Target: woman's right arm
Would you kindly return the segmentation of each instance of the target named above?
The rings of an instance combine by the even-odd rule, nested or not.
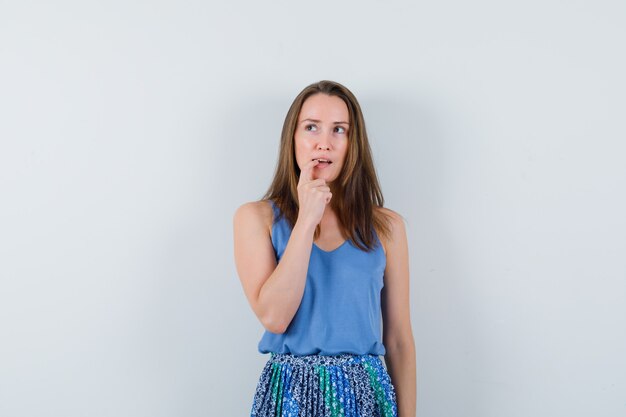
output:
[[[273,333],[283,333],[291,321],[300,304],[304,290],[315,227],[309,227],[296,223],[286,247],[281,262],[277,264],[274,251],[267,226],[259,206],[264,203],[247,203],[238,208],[234,217],[234,247],[236,268],[246,296],[255,314],[266,329]]]
[[[303,171],[298,187],[300,206],[299,214],[280,262],[277,264],[264,213],[263,202],[246,203],[237,209],[234,216],[234,249],[236,268],[246,296],[254,312],[264,327],[272,333],[284,333],[300,305],[304,291],[315,229],[321,219],[325,206],[330,200],[330,191],[323,180],[312,180],[311,171],[316,162],[307,164]]]

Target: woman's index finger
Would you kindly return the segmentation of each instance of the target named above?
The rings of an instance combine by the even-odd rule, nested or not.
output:
[[[309,182],[313,180],[313,174],[312,176],[313,167],[319,163],[319,160],[315,159],[315,160],[310,161],[305,165],[301,171],[300,176],[300,181],[304,181]]]

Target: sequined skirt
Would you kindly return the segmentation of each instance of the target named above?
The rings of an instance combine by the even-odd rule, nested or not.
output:
[[[344,354],[333,356],[314,355],[300,356],[285,354],[271,353],[270,358],[263,369],[255,393],[250,417],[397,417],[397,409],[395,389],[381,359],[375,355],[362,355]]]

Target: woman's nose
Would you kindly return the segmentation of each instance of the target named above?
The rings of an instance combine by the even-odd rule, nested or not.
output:
[[[329,134],[326,133],[319,136],[319,141],[317,147],[317,148],[321,150],[322,149],[329,150],[330,148],[330,139]]]

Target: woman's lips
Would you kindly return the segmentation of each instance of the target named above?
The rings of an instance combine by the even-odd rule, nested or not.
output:
[[[332,165],[332,161],[328,160],[324,158],[321,158],[317,159],[320,162],[314,167],[321,169],[328,167],[331,163]],[[313,159],[313,160],[317,160],[315,159]]]

